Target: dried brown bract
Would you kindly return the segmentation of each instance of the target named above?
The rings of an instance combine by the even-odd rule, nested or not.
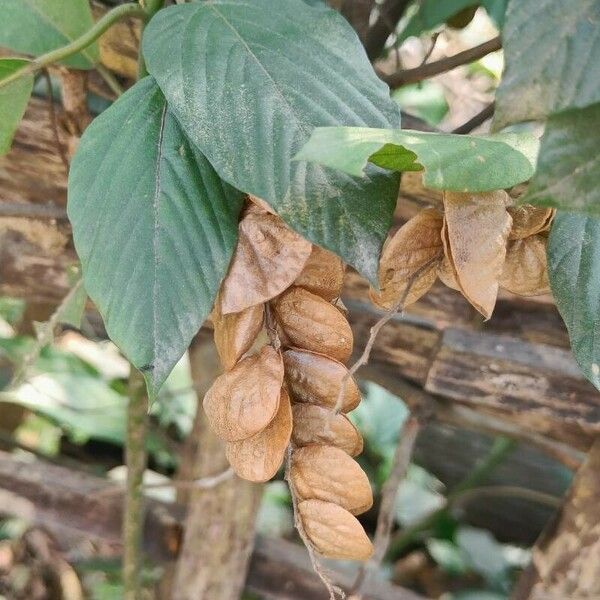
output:
[[[519,239],[509,242],[506,259],[500,280],[501,287],[515,294],[526,296],[534,296],[549,293],[550,289],[548,277],[546,252],[547,238],[541,235],[533,235],[523,239]]]
[[[512,206],[507,209],[512,218],[512,226],[509,239],[514,240],[526,238],[548,230],[550,227],[556,211],[553,208],[539,207],[528,205]]]
[[[312,252],[302,271],[294,283],[295,286],[300,287],[328,301],[332,301],[339,297],[342,289],[345,269],[342,260],[334,254],[317,246],[313,246]]]

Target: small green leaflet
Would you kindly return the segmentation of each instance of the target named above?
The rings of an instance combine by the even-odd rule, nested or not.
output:
[[[600,219],[587,216],[558,211],[552,227],[548,245],[548,270],[552,291],[559,311],[568,329],[572,350],[579,366],[586,377],[600,391]]]
[[[225,274],[237,240],[237,224],[243,196],[220,179],[206,159],[185,137],[176,121],[167,110],[164,97],[151,77],[145,77],[122,96],[87,127],[71,166],[69,181],[68,213],[73,227],[75,246],[81,261],[86,290],[103,316],[108,334],[131,362],[144,373],[150,393],[153,397],[183,354],[211,309],[221,281]]]
[[[94,25],[89,0],[2,0],[2,18],[0,22],[0,45],[17,52],[37,56],[66,45],[79,37]],[[62,61],[67,66],[79,69],[90,69],[99,61],[99,49],[95,42],[80,53]]]
[[[464,192],[481,192],[507,188],[529,179],[534,171],[539,140],[527,134],[499,134],[487,136],[469,136],[449,134],[427,133],[408,130],[396,130],[342,127],[323,127],[315,130],[308,142],[296,156],[297,160],[313,161],[332,168],[339,169],[351,175],[360,176],[369,162],[384,168],[400,171],[424,171],[423,183],[426,187]]]
[[[567,111],[549,118],[542,138],[539,159],[536,172],[531,182],[526,195],[522,198],[522,202],[536,205],[556,207],[565,210],[581,212],[600,217],[600,135],[600,102],[587,108]]]
[[[600,19],[600,2],[596,0],[545,0],[515,0],[509,3],[503,35],[506,67],[496,98],[494,126],[499,129],[513,122],[542,119],[551,114],[570,108],[581,108],[600,101],[600,38],[598,34]]]
[[[0,88],[0,156],[6,154],[10,149],[14,134],[24,113],[32,91],[34,79],[33,75],[29,74],[19,78],[5,87]],[[0,59],[0,80],[27,66],[29,61],[21,59],[8,59]]]
[[[187,136],[204,153],[221,177],[235,187],[267,201],[291,227],[309,240],[332,251],[375,282],[379,252],[390,227],[398,189],[399,177],[374,167],[360,180],[313,163],[303,163],[291,160],[307,140],[315,126],[340,125],[399,127],[399,109],[389,96],[389,89],[376,77],[355,32],[340,14],[323,5],[310,6],[301,0],[277,0],[276,11],[272,0],[216,0],[171,6],[155,15],[144,32],[143,49],[148,69],[156,79]]]

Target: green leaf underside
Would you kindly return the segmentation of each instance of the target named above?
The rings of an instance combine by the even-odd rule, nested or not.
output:
[[[73,227],[75,245],[82,264],[86,290],[101,312],[109,335],[132,363],[144,373],[150,392],[153,396],[183,354],[211,308],[220,283],[226,272],[237,238],[237,223],[243,196],[220,179],[204,156],[187,141],[175,119],[167,112],[165,99],[152,78],[148,77],[138,83],[102,114],[87,128],[72,164],[69,185],[68,213]]]
[[[496,98],[496,107],[494,125],[498,129],[512,122],[542,119],[550,114],[571,108],[581,108],[600,101],[600,34],[600,3],[596,0],[579,0],[568,2],[561,0],[521,0],[509,3],[503,37],[506,67]]]
[[[267,200],[289,225],[311,241],[335,252],[374,282],[380,249],[390,226],[397,195],[399,178],[374,167],[360,180],[315,164],[295,162],[291,160],[316,126],[341,124],[399,127],[399,112],[386,87],[376,76],[354,31],[339,14],[324,6],[309,6],[299,0],[278,0],[275,11],[271,0],[218,0],[174,6],[159,12],[146,29],[142,46],[149,71],[156,78],[172,110],[190,139],[202,150],[221,177],[239,189]]]
[[[425,169],[423,182],[426,187],[464,192],[481,192],[507,188],[529,179],[533,175],[538,145],[538,139],[526,134],[499,134],[487,136],[471,136],[430,133],[406,130],[394,130],[342,127],[326,127],[316,129],[308,142],[297,155],[297,159],[314,161],[329,167],[338,169],[355,176],[360,176],[370,161],[381,167],[400,171]]]
[[[37,56],[66,45],[79,37],[93,26],[93,20],[88,0],[2,0],[2,18],[0,22],[0,45],[21,53]],[[62,61],[66,65],[73,68],[84,69],[92,68],[99,60],[98,46],[94,43],[81,52]]]
[[[555,218],[549,239],[548,250],[548,271],[553,294],[560,313],[567,327],[574,356],[586,378],[590,380],[596,388],[600,389],[600,220],[592,217],[559,211]]]
[[[600,138],[598,134],[600,130],[600,103],[584,109],[575,109],[550,117],[542,138],[537,169],[526,194],[521,201],[529,204],[548,206],[600,216]]]
[[[24,113],[32,91],[34,79],[32,75],[27,75],[19,78],[5,87],[0,88],[0,156],[7,153],[10,149],[14,134]],[[0,80],[25,67],[29,61],[20,59],[0,59]]]

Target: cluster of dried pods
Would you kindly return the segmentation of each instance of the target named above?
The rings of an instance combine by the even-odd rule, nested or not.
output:
[[[442,207],[424,209],[411,219],[390,238],[384,247],[379,268],[380,291],[371,290],[372,302],[387,310],[408,305],[416,301],[430,289],[438,277],[446,286],[459,291],[487,320],[491,317],[500,287],[518,295],[531,296],[549,293],[546,254],[547,237],[554,215],[554,209],[527,205],[515,206],[511,197],[506,191],[500,190],[495,192],[475,194],[444,192]]]
[[[344,275],[344,264],[334,255],[308,242],[292,231],[261,200],[249,199],[240,222],[238,243],[228,274],[223,283],[212,314],[215,342],[225,372],[217,378],[204,398],[204,410],[213,429],[226,443],[226,454],[233,469],[242,478],[257,482],[269,480],[275,475],[288,454],[287,477],[295,499],[296,518],[305,539],[318,554],[333,558],[367,560],[372,553],[372,544],[355,516],[369,509],[373,500],[368,478],[353,458],[362,451],[363,439],[345,414],[360,403],[360,392],[344,363],[352,355],[353,335],[339,299]]]

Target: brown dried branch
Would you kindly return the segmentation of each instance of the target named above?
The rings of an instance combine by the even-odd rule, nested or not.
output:
[[[459,66],[471,63],[493,52],[501,49],[502,45],[500,36],[474,47],[446,58],[411,69],[405,69],[389,75],[380,74],[381,79],[387,83],[393,89],[412,83],[416,83],[434,76],[451,70]]]
[[[42,73],[47,85],[48,103],[48,108],[51,125],[57,151],[65,168],[65,172],[68,176],[70,164],[59,135],[58,121],[54,101],[52,83],[48,69],[44,68]]]
[[[364,45],[368,58],[372,61],[378,57],[384,49],[386,42],[389,37],[395,30],[397,25],[411,1],[409,0],[385,0],[379,7],[379,15],[375,23],[371,26],[366,35]]]
[[[473,117],[463,124],[453,130],[452,133],[457,134],[467,134],[469,133],[489,119],[493,117],[495,109],[495,102],[491,102]]]

